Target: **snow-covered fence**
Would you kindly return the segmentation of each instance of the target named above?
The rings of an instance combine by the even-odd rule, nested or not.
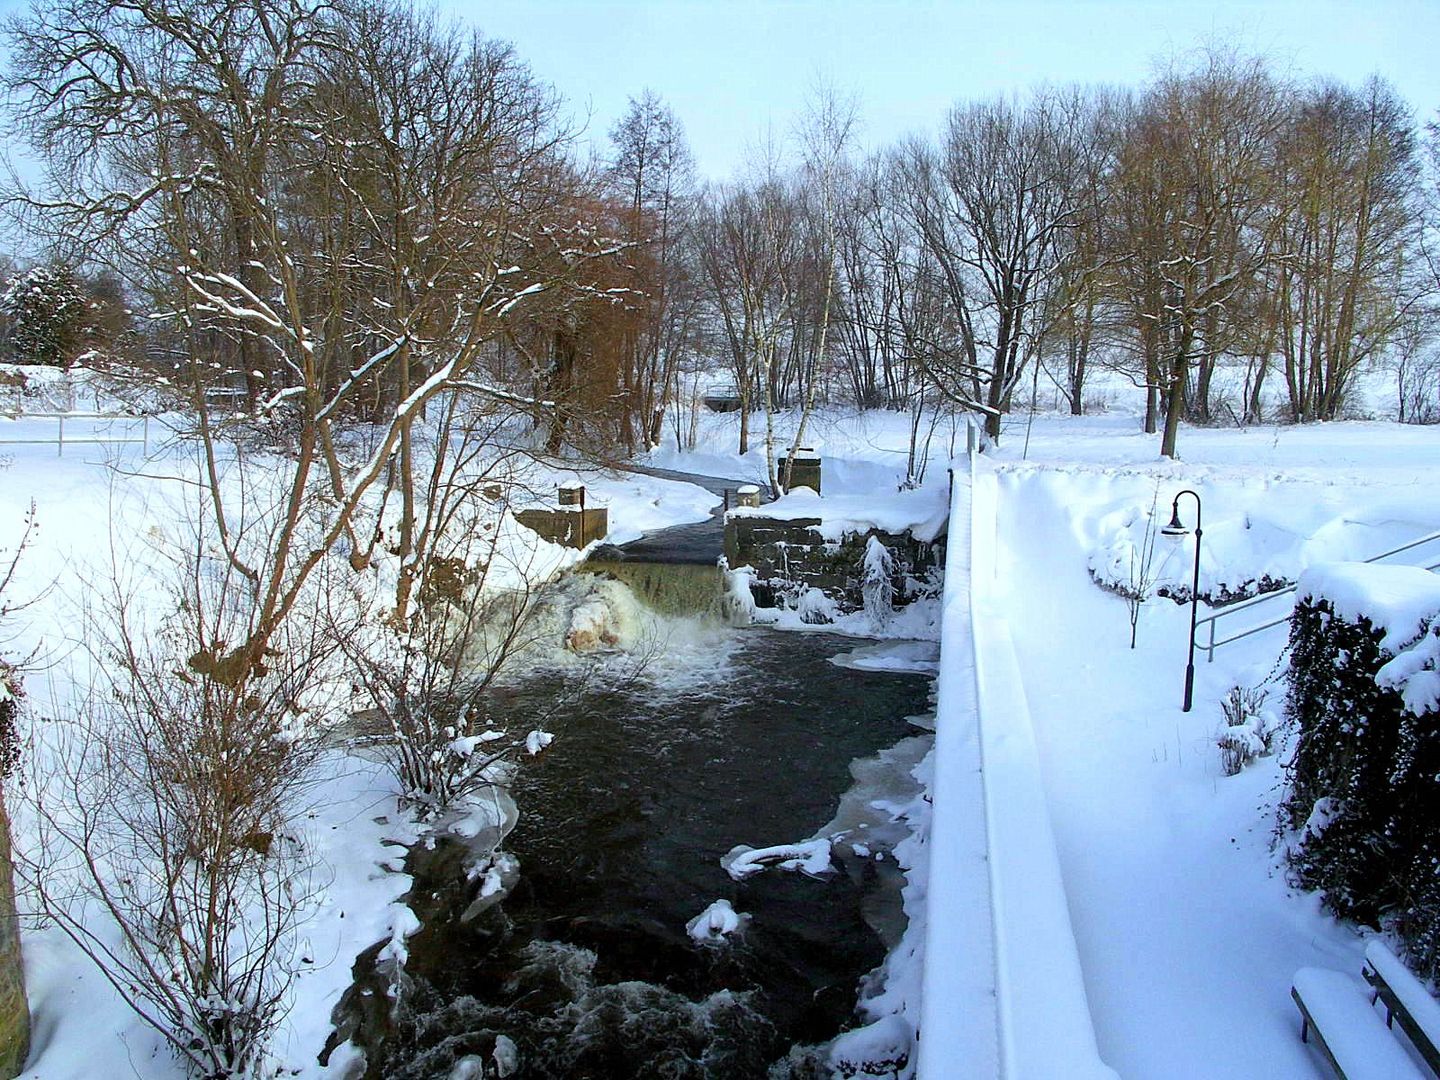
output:
[[[46,413],[24,412],[20,413],[0,413],[0,418],[14,422],[14,427],[8,424],[0,425],[0,445],[56,445],[57,456],[63,456],[66,445],[91,445],[138,444],[149,450],[150,416],[138,417],[123,413],[87,412],[64,412]],[[82,434],[74,434],[78,426]]]
[[[1114,1080],[1115,1075],[1099,1056],[1052,830],[1027,702],[996,579],[997,480],[993,468],[972,450],[953,474],[938,697],[935,777],[919,1072],[921,1080],[991,1076],[1012,1080]]]

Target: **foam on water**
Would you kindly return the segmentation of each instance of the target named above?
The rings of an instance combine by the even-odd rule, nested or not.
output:
[[[719,685],[739,645],[735,633],[712,617],[664,615],[643,603],[626,583],[600,575],[586,573],[565,576],[550,586],[537,602],[524,645],[511,665],[521,679],[532,676],[538,670],[570,670],[608,668],[614,679],[638,680],[657,695],[689,694]]]

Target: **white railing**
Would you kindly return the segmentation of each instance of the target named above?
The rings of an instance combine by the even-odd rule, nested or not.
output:
[[[54,436],[36,437],[29,436],[13,437],[0,428],[0,445],[56,445],[58,457],[63,455],[66,445],[96,445],[139,444],[148,452],[151,418],[147,415],[137,417],[127,413],[81,412],[0,412],[0,418],[13,421],[53,421],[56,425]],[[133,432],[138,421],[141,435],[113,433],[109,431],[96,431],[96,421],[129,424],[128,431]],[[66,435],[66,423],[84,422],[88,424],[87,435]]]
[[[1297,587],[1292,585],[1285,588],[1265,593],[1219,609],[1195,623],[1195,648],[1205,650],[1207,661],[1212,663],[1216,649],[1288,622],[1294,611],[1225,637],[1217,637],[1217,628],[1222,620],[1293,595]],[[1375,563],[1440,540],[1440,532],[1435,532],[1363,560],[1366,563]],[[1440,569],[1440,560],[1423,565],[1425,569],[1433,571]],[[1202,627],[1205,634],[1205,640],[1201,641]]]

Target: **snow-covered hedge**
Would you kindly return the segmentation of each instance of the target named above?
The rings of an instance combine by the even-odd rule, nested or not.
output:
[[[1299,732],[1283,814],[1295,833],[1288,858],[1299,883],[1323,891],[1326,904],[1339,915],[1374,924],[1391,922],[1408,946],[1412,966],[1432,977],[1440,973],[1440,673],[1440,576],[1413,567],[1333,564],[1310,568],[1301,578],[1291,633],[1291,656],[1287,710]]]

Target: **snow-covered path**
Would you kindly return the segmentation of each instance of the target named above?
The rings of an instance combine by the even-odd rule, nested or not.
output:
[[[1002,476],[999,572],[1034,720],[1054,829],[1101,1054],[1127,1080],[1185,1077],[1306,1078],[1317,1075],[1316,1060],[1298,1037],[1298,1020],[1287,990],[1294,971],[1304,964],[1359,972],[1361,942],[1321,912],[1315,897],[1289,891],[1270,848],[1273,811],[1281,777],[1274,757],[1233,777],[1222,776],[1214,743],[1220,695],[1235,681],[1254,681],[1256,659],[1267,650],[1271,662],[1282,640],[1267,634],[1250,647],[1198,668],[1195,712],[1179,709],[1188,609],[1160,601],[1147,606],[1138,650],[1131,652],[1123,601],[1099,591],[1086,575],[1086,549],[1072,513],[1083,478],[1041,472]]]

